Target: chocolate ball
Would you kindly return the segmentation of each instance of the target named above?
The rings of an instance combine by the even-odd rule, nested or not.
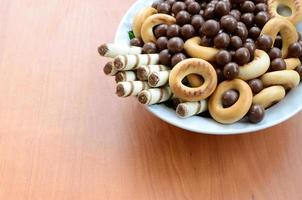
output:
[[[182,51],[184,47],[184,41],[179,37],[174,37],[170,39],[169,40],[167,46],[170,53],[178,53]]]
[[[157,25],[159,26],[155,27],[154,32],[155,37],[158,38],[164,36],[168,35],[167,34],[167,31],[168,25],[164,24],[160,24],[162,25]]]
[[[224,81],[224,77],[223,72],[220,68],[215,68],[215,69],[217,76],[218,83],[220,83]]]
[[[166,50],[162,50],[159,55],[159,60],[160,64],[168,66],[172,65],[171,64],[171,56],[172,58],[171,54],[170,54],[168,49],[164,49]]]
[[[291,57],[296,58],[300,58],[298,57],[302,56],[302,47],[299,42],[296,42],[292,44],[291,43],[288,49],[288,55]]]
[[[196,1],[194,0],[186,0],[184,1],[187,6],[192,3]]]
[[[251,89],[254,94],[257,94],[263,90],[264,88],[263,82],[259,79],[254,79],[252,80],[251,80],[248,82],[248,86],[249,85]]]
[[[231,15],[238,21],[240,21],[241,17],[241,12],[239,10],[235,9],[230,11],[230,15]]]
[[[157,9],[159,13],[168,14],[171,12],[171,5],[165,2],[161,3],[157,6]]]
[[[271,61],[277,58],[281,58],[282,56],[282,52],[279,48],[273,47],[275,48],[270,49],[268,53],[269,56]]]
[[[254,19],[255,17],[253,13],[243,13],[245,14],[241,15],[241,20],[247,27],[251,27],[254,23]]]
[[[250,56],[250,51],[246,48],[244,47],[242,47],[238,49],[235,54],[235,60],[238,65],[242,65],[247,64],[250,60],[251,54]]]
[[[222,97],[222,104],[224,108],[227,108],[232,106],[238,101],[239,97],[238,91],[237,93],[235,90],[229,90],[225,92]]]
[[[256,42],[256,44],[257,48],[267,52],[272,46],[273,45],[273,41],[271,37],[267,35],[262,35],[260,36],[259,36]]]
[[[205,9],[204,12],[203,17],[206,19],[213,19],[215,16],[215,8],[213,7],[209,7]]]
[[[243,43],[240,37],[238,36],[234,36],[231,38],[230,45],[231,47],[236,50],[240,48],[241,46],[242,48]]]
[[[186,59],[187,58],[185,54],[181,53],[176,53],[176,54],[172,56],[171,62],[172,66],[174,66],[180,62]]]
[[[220,2],[216,3],[215,8],[215,14],[218,16],[222,16],[227,15],[230,11],[231,8],[228,3],[222,1],[218,1]]]
[[[144,43],[143,42],[140,38],[134,38],[130,40],[130,45],[133,46],[142,47]]]
[[[274,47],[281,49],[282,49],[283,44],[281,43],[283,43],[282,38],[280,35],[277,35],[275,40]]]
[[[231,53],[225,50],[222,50],[218,52],[215,57],[216,63],[221,66],[223,66],[229,63],[230,61],[231,63],[232,58],[231,54],[229,54]]]
[[[167,3],[171,6],[177,1],[175,0],[166,0],[166,4]]]
[[[192,14],[193,15],[198,14],[200,12],[201,8],[199,3],[197,2],[193,2],[187,5],[189,6],[187,8],[188,12]]]
[[[244,41],[247,43],[255,43],[255,42],[252,38],[248,38]]]
[[[209,37],[213,37],[217,35],[220,29],[220,26],[218,22],[214,20],[210,20],[206,21],[203,25],[201,29],[202,29],[202,33],[207,36]]]
[[[257,39],[259,36],[261,32],[261,29],[259,27],[253,26],[255,27],[250,28],[249,33],[249,37],[251,37],[253,39]]]
[[[257,5],[256,3],[255,10],[256,13],[264,11],[265,12],[269,11],[268,10],[268,6],[264,3],[258,3]]]
[[[158,5],[164,1],[162,0],[159,0],[155,1],[152,5],[153,8],[157,9]]]
[[[254,56],[256,50],[256,46],[255,43],[249,42],[247,42],[242,46],[248,49],[250,53],[251,58],[250,58],[251,60]]]
[[[181,29],[179,25],[175,24],[170,25],[168,26],[166,34],[168,38],[169,37],[170,38],[179,36],[180,34],[180,29]]]
[[[186,24],[190,23],[191,19],[191,15],[186,11],[183,10],[179,12],[178,13],[176,16],[176,21],[178,25],[183,26],[185,24]]]
[[[181,35],[184,39],[188,39],[194,37],[196,33],[194,28],[191,24],[187,24],[182,27],[181,28]]]
[[[144,54],[152,54],[157,53],[157,48],[155,44],[151,42],[147,43],[145,43],[143,47],[142,52]]]
[[[258,123],[262,121],[264,119],[265,115],[265,108],[264,110],[263,106],[259,105],[252,105],[248,113],[248,120],[252,123]]]
[[[231,33],[235,32],[235,31],[237,27],[237,23],[238,25],[236,18],[231,15],[225,15],[227,16],[223,16],[220,21],[221,28],[223,28],[226,32]]]
[[[191,23],[197,32],[200,28],[201,28],[205,21],[204,20],[202,16],[200,15],[194,15],[192,18]]]
[[[255,10],[255,4],[251,1],[244,1],[242,5],[241,6],[241,12],[246,13],[253,13]]]
[[[235,33],[235,34],[241,38],[243,40],[245,40],[246,39],[248,35],[248,31],[245,24],[241,22],[238,22],[237,27]]]
[[[203,36],[202,38],[201,36],[201,44],[202,46],[211,47],[213,45],[213,41],[212,38],[211,38],[207,36]]]
[[[163,37],[158,38],[156,42],[156,47],[159,48],[157,49],[161,51],[162,50],[167,49],[168,39],[168,38],[163,36]]]
[[[236,78],[239,74],[239,66],[235,63],[231,62],[231,63],[226,64],[223,69],[223,73],[225,78],[228,80],[232,80]]]
[[[174,15],[177,15],[177,13],[183,10],[186,10],[186,4],[184,2],[178,1],[174,3],[172,7],[172,11]]]
[[[285,70],[286,68],[286,64],[284,60],[285,59],[279,58],[274,59],[271,63],[270,68],[272,71],[278,71]]]
[[[299,74],[301,79],[302,79],[302,65],[301,65],[297,67],[296,70]]]
[[[214,39],[214,44],[217,49],[225,49],[229,46],[230,42],[230,36],[228,34],[224,33],[221,33],[217,35]]]
[[[263,11],[260,12],[256,15],[254,20],[255,20],[256,25],[261,28],[269,21],[270,17],[268,13]]]

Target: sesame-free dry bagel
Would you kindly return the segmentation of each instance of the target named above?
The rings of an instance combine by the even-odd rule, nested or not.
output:
[[[141,29],[144,22],[147,18],[157,13],[157,10],[155,8],[151,7],[147,7],[139,12],[138,13],[134,18],[134,20],[132,26],[133,32],[136,38],[141,37]]]

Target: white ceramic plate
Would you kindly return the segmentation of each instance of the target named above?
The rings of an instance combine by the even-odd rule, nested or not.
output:
[[[268,128],[278,124],[285,121],[299,112],[302,108],[302,83],[299,87],[289,92],[285,99],[271,108],[266,111],[266,117],[261,123],[257,124],[253,124],[249,123],[245,120],[236,123],[231,125],[222,125],[211,119],[204,118],[200,117],[193,117],[186,119],[181,119],[177,117],[174,110],[165,106],[164,104],[150,106],[146,108],[152,113],[161,119],[169,123],[181,128],[194,132],[211,134],[222,135],[237,134],[244,133],[253,132]],[[129,44],[128,31],[130,31],[132,22],[135,15],[138,11],[145,7],[152,4],[153,0],[139,0],[131,7],[123,18],[117,31],[115,39],[115,43],[124,44]],[[302,28],[301,23],[298,28],[301,33]]]

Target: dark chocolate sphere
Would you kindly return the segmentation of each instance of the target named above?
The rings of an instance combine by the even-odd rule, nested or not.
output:
[[[264,119],[265,115],[265,108],[264,110],[263,106],[259,105],[252,105],[252,106],[249,111],[248,114],[248,118],[251,123],[258,123],[262,121]]]
[[[224,108],[227,108],[232,106],[238,101],[239,97],[238,91],[237,93],[235,90],[229,90],[225,92],[222,97],[222,104]]]

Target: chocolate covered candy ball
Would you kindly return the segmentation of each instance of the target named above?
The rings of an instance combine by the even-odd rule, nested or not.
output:
[[[279,35],[277,35],[275,40],[274,47],[276,47],[280,49],[282,49],[283,43],[282,45],[283,40],[282,42],[282,37]]]
[[[271,61],[277,58],[281,58],[282,56],[282,52],[279,48],[273,47],[275,48],[270,49],[268,53],[269,56]]]
[[[191,38],[195,36],[196,32],[194,28],[191,24],[187,24],[182,27],[181,28],[181,35],[184,39],[188,39]]]
[[[157,48],[155,44],[151,42],[147,43],[145,43],[143,47],[142,52],[144,54],[152,54],[157,53]]]
[[[214,39],[214,44],[216,48],[221,49],[225,49],[229,46],[230,42],[230,38],[228,34],[224,33],[221,33],[217,35]]]
[[[213,41],[212,38],[211,38],[207,36],[203,36],[202,38],[201,36],[201,44],[202,46],[211,47],[213,45]]]
[[[164,36],[168,35],[167,34],[167,31],[168,25],[164,24],[160,24],[162,25],[157,25],[159,26],[155,27],[154,32],[155,37],[158,38]]]
[[[211,19],[215,17],[215,7],[209,7],[205,9],[204,12],[203,17],[206,19]]]
[[[242,46],[248,49],[250,53],[251,59],[254,57],[254,54],[256,50],[256,47],[255,43],[251,42],[247,42]]]
[[[190,14],[194,15],[199,13],[201,9],[200,4],[197,2],[191,2],[193,3],[189,3],[187,9]]]
[[[178,1],[174,3],[172,7],[172,12],[175,16],[176,15],[181,11],[186,9],[186,4],[184,2]]]
[[[134,38],[130,40],[130,45],[133,46],[142,47],[144,45],[143,41],[139,38]]]
[[[180,62],[186,59],[187,58],[185,54],[181,53],[176,53],[176,54],[172,56],[172,58],[171,62],[172,66],[174,66]]]
[[[206,21],[203,25],[201,29],[202,29],[202,33],[207,36],[209,37],[213,37],[217,35],[220,29],[220,25],[217,21],[213,20],[210,20]]]
[[[235,9],[230,11],[230,15],[231,15],[238,21],[240,21],[241,17],[241,12],[239,10]]]
[[[269,14],[266,12],[262,11],[258,13],[255,17],[255,22],[257,25],[257,26],[262,28],[269,20],[270,18]]]
[[[229,4],[228,3],[223,1],[220,1],[216,3],[215,8],[215,12],[216,16],[222,16],[226,15],[230,12],[231,8]]]
[[[157,6],[157,9],[159,13],[168,14],[171,12],[171,5],[165,2],[161,3]]]
[[[165,66],[170,66],[171,64],[171,56],[172,58],[171,54],[170,54],[168,49],[164,49],[166,50],[162,50],[159,55],[159,60],[160,64],[167,65]]]
[[[252,106],[249,111],[248,114],[248,118],[251,123],[257,123],[261,122],[264,118],[265,114],[265,109],[260,105],[252,105]]]
[[[179,12],[178,13],[176,16],[176,21],[178,25],[182,26],[186,24],[189,24],[191,20],[191,15],[186,11],[183,10]]]
[[[174,53],[178,53],[182,51],[184,47],[184,41],[179,37],[174,37],[170,39],[169,40],[167,45],[169,52]]]
[[[254,94],[257,94],[264,89],[264,87],[263,82],[259,79],[252,79],[254,80],[250,80],[248,83],[251,89]]]
[[[247,48],[243,47],[242,47],[238,49],[235,54],[235,60],[238,65],[242,65],[247,64],[250,60],[251,57],[250,52]]]
[[[235,90],[229,90],[225,92],[222,97],[222,104],[224,108],[227,108],[232,106],[238,101],[239,97],[238,91],[237,93]]]
[[[194,15],[192,18],[191,23],[197,32],[200,28],[201,28],[204,23],[205,22],[203,17],[200,15]]]
[[[286,68],[286,64],[284,60],[285,59],[279,58],[274,59],[271,63],[270,68],[272,71],[278,71],[285,70]]]
[[[253,26],[255,27],[250,28],[249,33],[249,37],[251,37],[253,39],[257,39],[259,36],[261,32],[261,29],[259,27]]]
[[[296,43],[291,44],[288,49],[288,53],[290,57],[299,58],[301,55],[302,57],[302,47],[300,43],[298,42],[294,42]]]
[[[161,37],[159,38],[158,38],[156,42],[156,47],[159,49],[157,50],[163,51],[161,50],[167,49],[168,39],[167,37]]]
[[[238,64],[231,62],[224,66],[223,71],[224,77],[229,80],[232,80],[236,78],[239,74],[239,68]]]
[[[236,50],[240,48],[240,46],[241,48],[243,44],[242,39],[238,36],[234,36],[231,38],[230,45],[231,47]]]
[[[256,13],[264,11],[265,12],[269,11],[268,10],[268,6],[264,3],[258,3],[257,5],[256,3],[255,10]]]
[[[238,22],[237,21],[232,15],[226,15],[221,18],[220,23],[221,28],[223,28],[226,32],[231,33],[235,32],[235,31],[237,27]]]
[[[229,61],[230,63],[232,59],[232,55],[230,54],[231,53],[225,50],[222,50],[218,52],[215,57],[216,63],[221,66],[223,66],[229,63]]]
[[[247,27],[251,27],[254,23],[254,19],[255,17],[253,13],[246,13],[242,15],[241,16],[241,20],[246,26]]]
[[[168,38],[169,37],[170,38],[179,36],[180,34],[180,26],[176,24],[171,24],[173,25],[169,25],[167,28],[166,34]]]
[[[241,38],[243,40],[245,40],[246,39],[248,35],[248,31],[246,25],[242,22],[238,22],[237,27],[235,33],[235,34]]]
[[[241,12],[246,13],[253,13],[255,11],[255,7],[256,7],[253,1],[244,1],[242,5],[241,6]]]
[[[256,42],[256,44],[257,48],[267,52],[272,46],[273,45],[273,41],[271,37],[267,35],[262,35],[260,36],[259,36]]]

